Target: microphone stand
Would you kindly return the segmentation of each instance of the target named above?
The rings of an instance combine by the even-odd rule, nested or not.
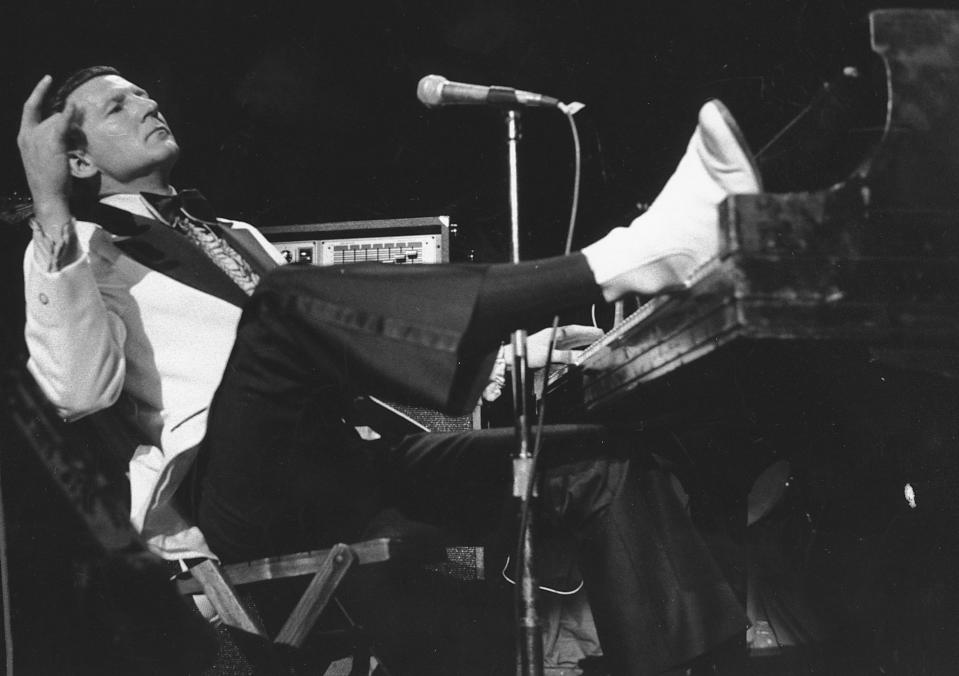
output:
[[[522,534],[521,569],[517,582],[517,615],[519,624],[517,642],[517,676],[543,676],[543,649],[540,623],[536,606],[537,587],[533,574],[532,511]],[[535,491],[528,490],[532,481],[533,459],[530,447],[529,403],[532,398],[527,376],[526,330],[517,330],[512,333],[513,365],[512,387],[517,449],[513,462],[513,496],[519,499],[520,515],[525,508],[529,511]],[[506,115],[509,176],[509,198],[511,229],[511,262],[520,263],[520,247],[517,145],[520,135],[520,116],[516,109],[508,109]]]

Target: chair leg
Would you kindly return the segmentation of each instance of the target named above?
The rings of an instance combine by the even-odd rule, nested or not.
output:
[[[346,574],[356,560],[356,555],[349,546],[342,544],[333,546],[322,566],[313,578],[276,638],[276,643],[299,647],[306,638],[319,616],[330,600]]]
[[[355,642],[352,657],[352,667],[348,676],[371,676],[370,660],[375,658],[380,670],[385,676],[389,676],[390,672],[374,649],[371,639],[365,635],[365,631],[356,623],[339,598],[334,598],[333,601],[353,633]]]
[[[240,601],[235,589],[223,575],[221,570],[217,563],[209,559],[205,559],[190,568],[191,575],[202,585],[205,594],[216,611],[225,624],[239,629],[248,633],[267,638],[266,631],[258,620],[254,618]]]
[[[370,670],[370,661],[371,657],[369,649],[363,649],[357,648],[354,649],[352,669],[351,670],[349,676],[369,676]]]

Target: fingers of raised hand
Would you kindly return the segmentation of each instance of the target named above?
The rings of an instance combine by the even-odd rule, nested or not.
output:
[[[55,113],[44,120],[42,114],[42,103],[52,81],[50,75],[45,75],[37,84],[24,104],[18,136],[18,144],[22,152],[39,146],[52,147],[57,152],[62,152],[65,148],[65,139],[68,128],[73,124],[80,122],[80,112],[73,102],[68,103],[61,112]]]
[[[42,119],[42,114],[41,107],[43,99],[52,81],[51,76],[45,75],[36,85],[27,99],[24,104],[21,121],[21,131],[29,127],[38,125]]]
[[[32,152],[58,154],[65,153],[67,144],[66,139],[68,128],[79,117],[75,105],[71,104],[63,111],[52,115],[38,124],[30,124],[26,127],[21,128],[18,138],[19,147],[23,153]]]

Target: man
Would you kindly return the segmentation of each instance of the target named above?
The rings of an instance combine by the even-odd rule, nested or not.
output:
[[[512,430],[410,436],[398,441],[361,441],[346,421],[354,393],[411,399],[452,413],[471,409],[484,386],[499,343],[508,332],[566,306],[681,286],[692,271],[717,251],[716,206],[726,193],[759,190],[756,172],[721,104],[706,104],[686,155],[652,209],[628,228],[620,228],[579,254],[516,265],[281,267],[275,250],[249,225],[215,220],[203,205],[179,200],[168,179],[180,151],[174,136],[149,94],[107,67],[93,67],[70,76],[48,100],[51,79],[44,76],[25,103],[18,142],[35,207],[34,238],[25,255],[29,369],[64,417],[71,420],[115,404],[123,392],[123,409],[143,437],[131,465],[132,517],[153,549],[168,559],[215,555],[227,561],[356,539],[383,507],[397,507],[416,519],[477,533],[494,527],[510,491]],[[745,622],[738,604],[659,475],[641,468],[636,440],[592,426],[559,426],[545,431],[542,510],[581,542],[580,561],[606,657],[617,675],[654,673],[741,632]]]

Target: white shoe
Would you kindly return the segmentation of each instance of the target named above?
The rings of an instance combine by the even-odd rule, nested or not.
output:
[[[582,249],[607,302],[631,293],[651,295],[685,288],[689,277],[704,263],[717,255],[719,247],[718,206],[727,195],[761,192],[761,184],[757,168],[737,126],[727,108],[719,100],[710,100],[699,110],[698,123],[684,155],[673,174],[649,209],[627,226],[616,228],[599,240]]]

